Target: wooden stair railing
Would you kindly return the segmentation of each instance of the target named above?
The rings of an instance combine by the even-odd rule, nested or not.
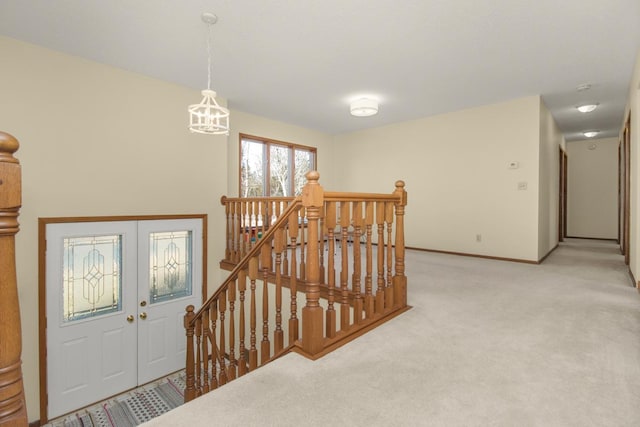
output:
[[[228,198],[224,195],[221,199],[221,204],[225,207],[226,227],[226,240],[225,257],[221,263],[221,267],[231,270],[249,251],[253,245],[266,231],[272,222],[276,220],[286,208],[294,199],[293,197],[251,198]]]
[[[21,174],[19,161],[12,155],[18,150],[19,145],[17,140],[12,136],[0,131],[0,425],[13,426],[27,426],[27,416],[21,367],[21,325],[17,287],[15,257],[15,235],[19,230],[18,217],[21,204]]]
[[[406,288],[407,282],[404,272],[404,207],[407,201],[404,182],[398,181],[393,194],[377,194],[325,192],[318,182],[320,174],[310,171],[302,195],[296,198],[258,199],[222,199],[227,215],[227,248],[221,266],[232,270],[226,280],[198,311],[189,305],[185,319],[187,353],[185,402],[190,400],[251,371],[290,351],[295,351],[313,359],[320,357],[370,329],[407,310]],[[304,296],[306,300],[299,319],[298,300]]]

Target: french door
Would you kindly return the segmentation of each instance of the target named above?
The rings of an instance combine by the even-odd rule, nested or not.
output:
[[[185,363],[185,341],[183,321],[186,306],[202,304],[202,278],[203,229],[202,218],[192,219],[61,223],[46,224],[46,360],[48,406],[47,419],[56,417],[183,368]]]

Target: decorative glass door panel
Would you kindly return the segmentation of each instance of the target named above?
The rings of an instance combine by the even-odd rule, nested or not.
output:
[[[107,235],[105,236],[71,237],[63,239],[63,276],[62,280],[63,306],[63,323],[122,311],[122,235]]]
[[[150,253],[150,266],[149,300],[151,304],[192,295],[192,231],[172,231],[170,232],[153,232],[149,233]]]

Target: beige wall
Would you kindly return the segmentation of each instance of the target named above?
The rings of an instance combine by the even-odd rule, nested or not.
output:
[[[0,37],[3,64],[0,68],[0,129],[11,133],[22,142],[17,155],[23,166],[24,182],[21,218],[22,229],[17,238],[17,265],[23,327],[23,357],[29,417],[32,421],[39,418],[37,295],[37,217],[193,213],[209,214],[209,288],[213,291],[221,274],[216,264],[223,254],[223,213],[218,202],[221,194],[238,195],[238,136],[239,132],[318,147],[318,163],[322,185],[329,190],[392,193],[396,179],[406,180],[409,197],[406,244],[415,247],[535,261],[554,243],[554,176],[541,175],[553,172],[556,131],[538,96],[534,96],[355,133],[333,136],[232,110],[230,137],[188,134],[186,106],[200,99],[200,92]],[[526,182],[529,189],[518,191],[518,182]],[[28,114],[35,110],[43,112],[32,120]],[[518,169],[508,169],[509,162],[519,162]],[[476,234],[481,234],[482,242],[476,242]]]
[[[640,254],[639,250],[640,246],[639,219],[640,210],[637,207],[640,202],[640,164],[638,161],[640,154],[640,49],[636,58],[636,62],[630,87],[629,98],[629,103],[624,118],[625,122],[630,111],[631,116],[631,166],[630,170],[631,174],[631,199],[630,204],[631,208],[630,227],[630,268],[636,280],[640,280]]]
[[[330,135],[281,122],[238,111],[231,109],[231,129],[229,137],[227,162],[228,166],[227,187],[226,195],[237,198],[239,190],[239,133],[247,134],[292,143],[315,147],[319,150],[317,162],[319,172],[321,176],[320,183],[328,190],[337,190],[332,179],[333,173],[332,163],[333,151],[332,137]]]
[[[569,237],[582,237],[612,239],[617,239],[618,223],[618,138],[607,138],[605,139],[571,141],[567,143],[568,169],[567,212],[567,233]]]
[[[335,136],[334,170],[336,179],[346,191],[392,192],[395,180],[405,179],[409,202],[406,212],[407,246],[534,261],[538,261],[538,238],[539,132],[540,100],[538,95],[501,103],[343,135]],[[519,169],[508,169],[509,162],[519,162]],[[528,190],[518,190],[518,182],[526,182]],[[482,235],[482,242],[476,242],[476,234]]]
[[[187,105],[199,101],[201,95],[196,91],[1,37],[2,65],[0,69],[0,128],[18,138],[21,145],[17,155],[23,166],[23,204],[20,217],[21,229],[16,238],[18,283],[22,318],[23,368],[29,420],[39,420],[38,341],[38,246],[37,221],[39,217],[196,213],[209,213],[209,276],[217,275],[217,262],[223,255],[222,213],[218,197],[226,191],[227,170],[226,138],[190,134],[187,130]]]
[[[538,206],[539,210],[538,227],[538,259],[545,257],[558,243],[559,199],[559,148],[564,145],[564,138],[550,112],[541,99],[540,106],[540,145],[539,168],[539,196]]]

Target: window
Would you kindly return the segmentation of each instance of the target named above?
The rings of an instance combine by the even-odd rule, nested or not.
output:
[[[316,148],[277,141],[241,134],[240,139],[240,197],[289,197],[301,194],[302,188],[306,182],[305,173],[316,169]]]

